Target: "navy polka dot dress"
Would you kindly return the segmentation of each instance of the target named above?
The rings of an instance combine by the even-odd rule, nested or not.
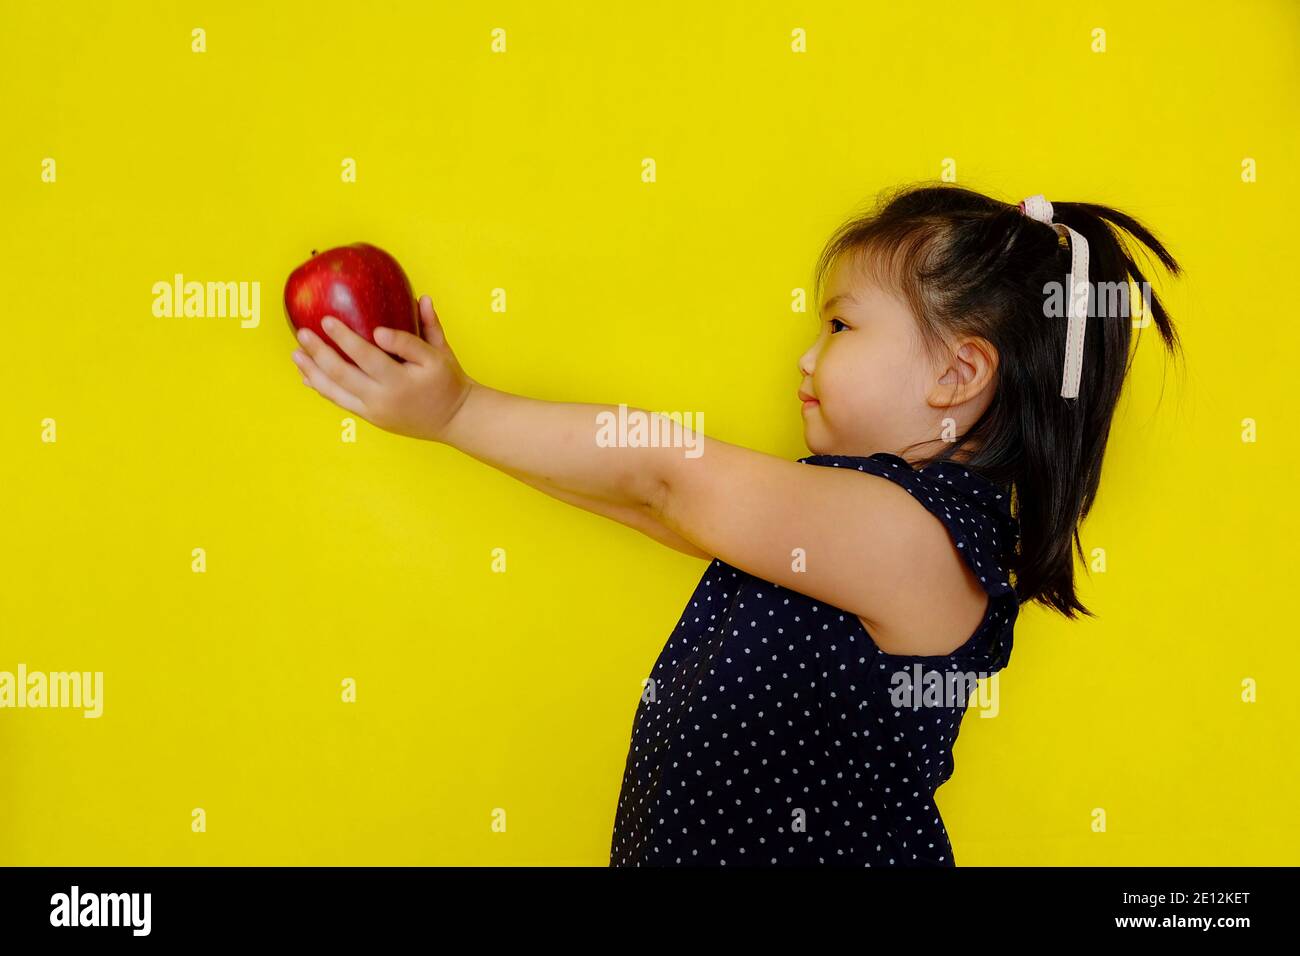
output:
[[[855,469],[895,481],[942,521],[990,597],[987,615],[967,641],[950,655],[896,656],[879,650],[856,615],[760,579],[718,559],[710,563],[655,664],[636,712],[611,841],[610,866],[752,865],[954,866],[952,849],[933,794],[954,772],[951,750],[967,705],[960,692],[927,699],[919,691],[961,675],[988,676],[1007,665],[1019,605],[1006,570],[1018,533],[1007,488],[995,485],[956,462],[936,462],[918,470],[897,455],[881,452],[868,457],[812,455],[799,463]],[[900,686],[918,692],[900,699]]]

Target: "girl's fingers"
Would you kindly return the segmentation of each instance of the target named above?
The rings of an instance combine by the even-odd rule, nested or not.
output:
[[[360,399],[339,385],[323,372],[307,353],[300,351],[293,353],[293,357],[304,377],[304,381],[321,394],[341,407],[365,417],[367,412],[365,405]]]
[[[333,347],[306,328],[298,330],[297,337],[303,350],[313,359],[317,367],[330,379],[352,394],[364,396],[369,394],[375,383],[363,370],[349,363],[336,352]]]
[[[446,338],[429,295],[423,295],[419,301],[422,337],[431,345],[436,347],[446,342]]]
[[[322,326],[327,335],[348,355],[349,355],[368,376],[376,381],[382,381],[388,377],[394,364],[391,358],[380,348],[372,344],[353,330],[345,323],[332,316],[325,316],[322,321]]]
[[[375,331],[376,341],[382,349],[397,355],[411,363],[421,365],[429,365],[434,356],[432,349],[427,342],[407,331],[385,327],[377,327]]]

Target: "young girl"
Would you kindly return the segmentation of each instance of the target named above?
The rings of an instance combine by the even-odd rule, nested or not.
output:
[[[391,432],[446,443],[555,497],[636,528],[666,545],[710,562],[650,673],[635,718],[609,854],[611,865],[954,865],[953,852],[933,794],[953,773],[952,749],[973,682],[1007,666],[1019,604],[1034,600],[1071,618],[1087,610],[1075,596],[1072,544],[1083,558],[1077,531],[1096,495],[1111,419],[1128,367],[1134,311],[1128,308],[1129,280],[1150,291],[1115,226],[1145,244],[1175,276],[1180,266],[1140,222],[1109,207],[1032,198],[1016,206],[950,184],[905,187],[835,233],[816,266],[819,336],[800,360],[798,394],[809,456],[792,461],[690,433],[672,419],[651,415],[675,440],[653,445],[596,441],[609,405],[538,401],[486,387],[464,374],[427,295],[420,299],[422,337],[381,327],[374,346],[336,319],[324,330],[358,364],[350,366],[323,340],[304,330],[294,356],[307,384],[340,406]],[[1153,320],[1168,349],[1177,350],[1176,334],[1158,297],[1151,295],[1141,321]]]

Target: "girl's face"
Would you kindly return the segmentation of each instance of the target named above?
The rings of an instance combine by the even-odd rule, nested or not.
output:
[[[942,439],[945,418],[955,419],[955,436],[973,423],[991,398],[990,380],[996,364],[984,340],[963,340],[947,364],[937,364],[925,355],[916,322],[902,297],[881,287],[861,271],[851,257],[840,256],[827,275],[818,338],[799,361],[802,394],[817,400],[801,404],[806,444],[814,454],[867,455],[880,451],[898,454],[914,443]],[[909,460],[933,449],[924,446],[909,453]]]

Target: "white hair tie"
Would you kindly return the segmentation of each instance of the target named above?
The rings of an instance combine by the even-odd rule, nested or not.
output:
[[[1066,279],[1068,324],[1065,351],[1064,373],[1061,394],[1065,398],[1077,398],[1080,380],[1089,291],[1089,248],[1087,240],[1068,225],[1053,223],[1053,205],[1041,193],[1019,202],[1019,209],[1024,215],[1050,226],[1060,235],[1067,237],[1071,252],[1071,267]]]

